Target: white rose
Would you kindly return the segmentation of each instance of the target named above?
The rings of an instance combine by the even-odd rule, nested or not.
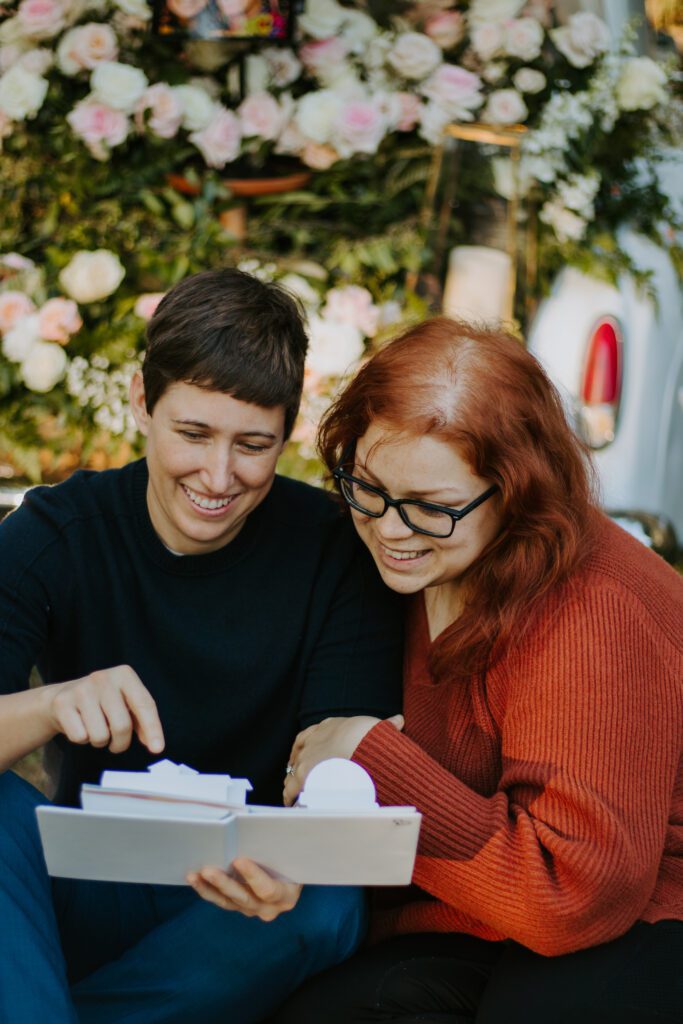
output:
[[[63,73],[72,76],[85,69],[92,70],[98,63],[115,61],[118,54],[118,45],[116,35],[109,25],[98,23],[90,23],[70,30],[61,38],[57,51],[57,63]]]
[[[92,251],[80,251],[75,254],[67,266],[63,268],[59,276],[59,282],[68,295],[79,303],[90,303],[106,298],[118,288],[125,275],[125,270],[116,254],[106,249]]]
[[[140,68],[114,61],[106,61],[97,65],[92,73],[90,82],[93,95],[99,101],[113,108],[131,114],[148,86],[147,77]]]
[[[146,0],[112,0],[115,6],[124,13],[132,17],[145,21],[151,19],[152,15],[152,10]]]
[[[306,363],[308,369],[322,376],[341,376],[360,359],[364,351],[363,337],[361,331],[352,324],[326,320],[317,315],[312,315],[309,321],[309,331],[310,343]]]
[[[486,23],[507,21],[516,17],[520,10],[525,6],[526,0],[472,0],[468,14],[469,26],[478,26]]]
[[[54,62],[54,56],[52,52],[44,48],[36,48],[23,53],[16,63],[30,73],[40,76],[44,75],[52,66]]]
[[[444,129],[451,122],[451,116],[448,110],[442,104],[431,101],[421,107],[419,114],[419,120],[420,124],[419,133],[424,139],[432,145],[436,145],[441,142]]]
[[[497,124],[510,124],[522,122],[528,115],[528,109],[521,95],[514,89],[503,89],[492,92],[482,113],[482,120],[488,123]]]
[[[40,339],[39,316],[37,312],[19,318],[14,325],[4,336],[2,344],[2,351],[5,357],[11,362],[20,363],[24,361],[34,346]]]
[[[660,103],[665,103],[667,99],[666,87],[667,83],[667,76],[663,69],[648,57],[632,57],[625,61],[618,80],[616,90],[617,101],[621,110],[630,111],[642,109],[650,109]]]
[[[572,66],[580,68],[587,67],[602,53],[608,49],[610,44],[610,35],[608,27],[602,19],[589,12],[577,12],[570,17],[567,26],[550,30],[550,35],[556,47],[567,59]]]
[[[26,46],[25,32],[18,17],[14,17],[6,20],[0,24],[0,43],[4,44],[18,44]]]
[[[526,61],[532,61],[538,57],[542,48],[544,37],[544,30],[538,21],[529,17],[525,17],[509,22],[505,28],[505,49],[508,55]]]
[[[0,44],[0,75],[4,74],[9,68],[18,63],[23,54],[33,52],[30,43],[21,41],[23,42]]]
[[[341,35],[352,54],[362,54],[365,49],[378,34],[378,26],[374,19],[367,14],[360,10],[346,9],[344,23],[341,31]]]
[[[308,93],[299,100],[294,117],[295,124],[308,139],[318,143],[325,143],[333,140],[334,127],[343,105],[343,100],[336,94],[330,90],[323,89]]]
[[[274,85],[279,88],[287,87],[300,76],[302,69],[302,63],[290,48],[267,47],[261,52],[268,65],[270,76]]]
[[[543,90],[546,85],[546,78],[544,74],[536,69],[528,68],[521,68],[513,75],[513,85],[521,92],[529,94],[534,94]]]
[[[19,65],[13,65],[0,79],[0,111],[7,115],[11,120],[22,121],[35,116],[41,108],[48,90],[48,83],[46,79],[25,69]]]
[[[318,39],[325,39],[330,38],[337,34],[346,18],[348,11],[333,0],[306,0],[304,12],[298,19],[299,26],[309,35]]]
[[[174,92],[180,100],[183,110],[183,119],[182,124],[185,129],[192,132],[204,130],[211,121],[214,111],[214,102],[204,89],[196,86],[187,85],[173,87]]]
[[[388,62],[397,73],[406,78],[416,80],[423,79],[433,71],[442,61],[442,52],[438,45],[425,34],[416,32],[407,32],[399,35],[387,58]]]
[[[42,341],[38,341],[28,354],[21,367],[21,373],[25,384],[32,391],[39,393],[49,392],[63,377],[67,369],[68,361],[65,351],[59,344]]]
[[[280,286],[284,288],[292,294],[307,306],[315,308],[319,305],[320,297],[317,291],[305,278],[298,274],[290,272],[283,277],[279,282]]]

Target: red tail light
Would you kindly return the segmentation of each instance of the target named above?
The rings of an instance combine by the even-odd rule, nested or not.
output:
[[[606,317],[598,321],[591,334],[587,350],[580,390],[578,421],[580,432],[590,446],[597,449],[605,446],[614,439],[618,409],[621,395],[623,351],[621,330],[619,324],[614,318]]]

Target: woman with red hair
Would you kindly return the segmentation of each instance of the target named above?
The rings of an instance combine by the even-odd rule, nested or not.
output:
[[[683,1020],[683,582],[670,567],[601,514],[595,505],[586,455],[566,422],[560,398],[536,361],[508,333],[437,318],[413,328],[372,357],[329,410],[320,430],[321,452],[386,585],[406,596],[409,627],[404,670],[404,717],[385,721],[367,717],[330,719],[301,733],[293,747],[284,798],[293,803],[309,769],[326,757],[349,757],[369,771],[384,805],[414,804],[424,815],[412,888],[376,893],[372,944],[343,965],[316,978],[283,1009],[277,1022],[473,1022],[480,1024],[645,1024]]]

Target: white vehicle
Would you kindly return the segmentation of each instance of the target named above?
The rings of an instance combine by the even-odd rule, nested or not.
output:
[[[529,333],[529,350],[539,359],[562,394],[577,431],[592,449],[601,487],[602,506],[623,525],[669,558],[675,556],[677,543],[683,543],[683,330],[681,288],[667,254],[640,236],[625,232],[619,239],[639,267],[652,268],[657,297],[657,305],[637,291],[631,278],[624,276],[618,289],[569,267],[560,273],[548,298],[540,306]]]

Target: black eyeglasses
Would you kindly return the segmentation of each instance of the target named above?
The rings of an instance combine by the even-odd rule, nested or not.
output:
[[[443,539],[451,536],[457,523],[491,497],[498,489],[497,485],[492,486],[462,509],[455,509],[434,503],[410,499],[393,499],[386,492],[350,474],[343,467],[345,459],[332,473],[339,486],[342,496],[350,506],[365,515],[375,518],[381,518],[389,507],[395,508],[404,523],[414,532]]]

